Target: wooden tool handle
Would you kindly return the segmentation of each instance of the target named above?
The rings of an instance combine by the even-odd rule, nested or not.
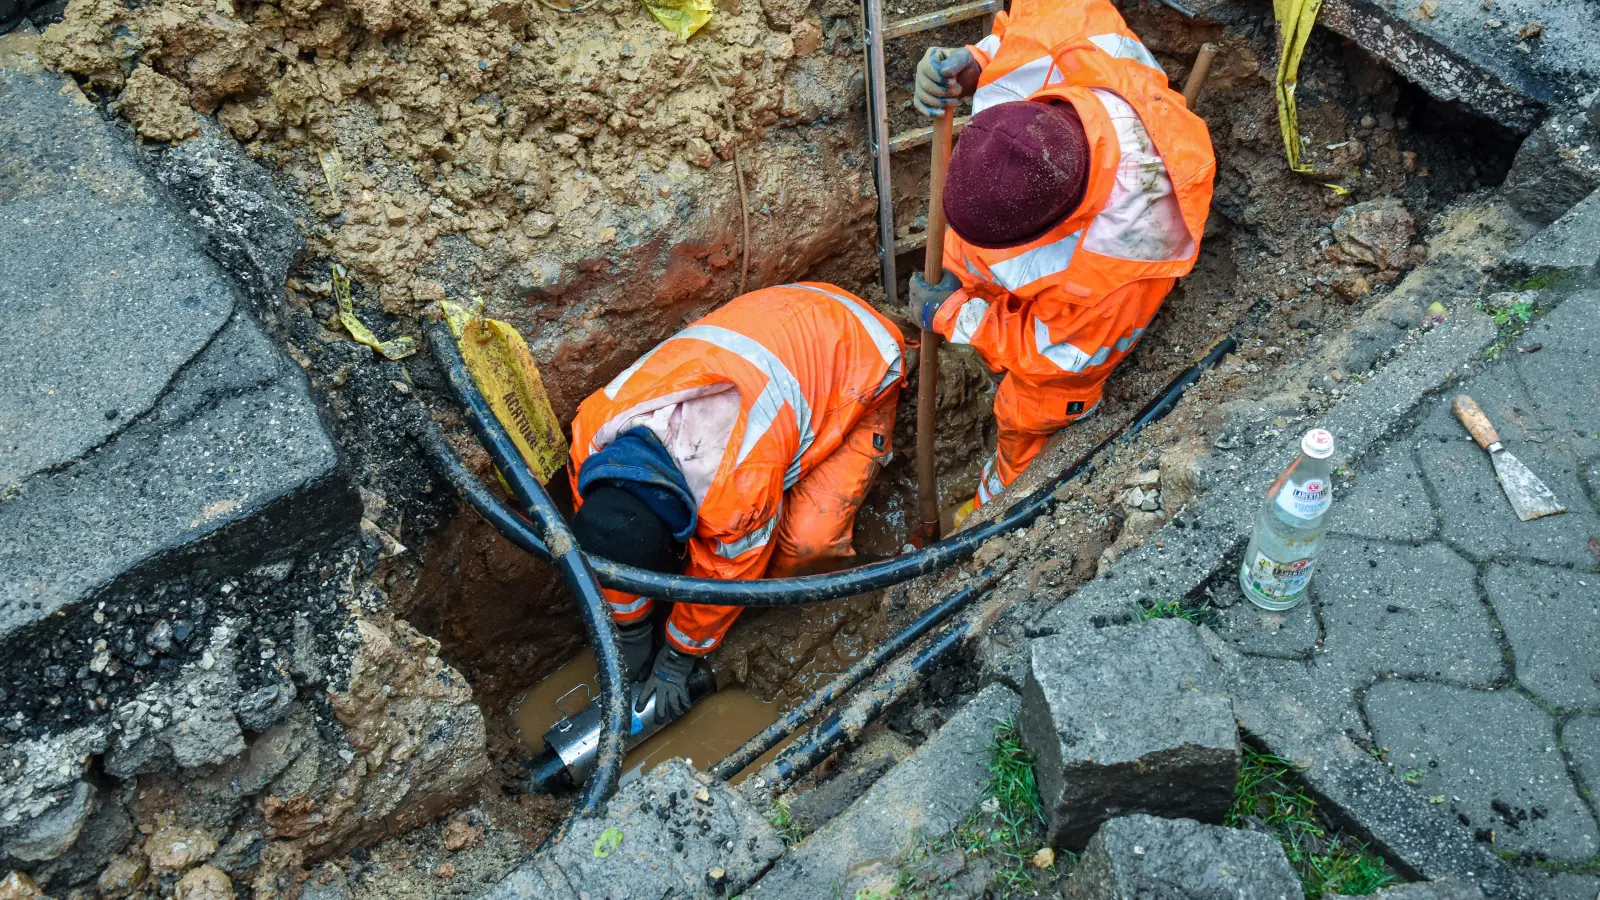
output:
[[[940,519],[935,452],[939,333],[924,328],[921,332],[917,419],[917,476],[921,526],[912,537],[912,543],[921,546],[940,538]],[[923,278],[928,285],[938,284],[943,278],[943,256],[945,221],[942,204],[946,175],[952,148],[954,111],[953,106],[935,121],[933,134],[926,250]]]
[[[1208,77],[1218,49],[1216,44],[1207,42],[1201,46],[1189,76],[1183,88],[1182,92],[1187,108],[1193,111]]]
[[[925,250],[924,281],[931,286],[939,283],[943,277],[942,263],[946,223],[942,203],[949,161],[952,152],[954,106],[947,108],[935,122],[932,143],[932,155],[930,171],[929,206],[927,217],[927,238]]]
[[[1487,450],[1491,445],[1500,443],[1500,437],[1490,421],[1470,396],[1462,394],[1454,397],[1451,404],[1453,413],[1471,435],[1478,445]]]

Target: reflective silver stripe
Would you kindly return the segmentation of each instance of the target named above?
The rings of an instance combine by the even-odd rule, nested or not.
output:
[[[974,336],[989,308],[989,302],[979,298],[968,299],[959,309],[949,340],[953,344],[969,344]]]
[[[733,559],[751,550],[765,546],[771,539],[780,518],[781,512],[767,521],[762,527],[740,539],[729,543],[717,541],[716,554],[727,559]]]
[[[1078,231],[1070,234],[1054,242],[1033,249],[1007,260],[989,265],[993,278],[1008,290],[1015,291],[1034,281],[1064,272],[1070,265],[1082,232]]]
[[[980,480],[977,493],[980,503],[988,503],[996,495],[1004,490],[1005,486],[996,469],[997,459],[992,456],[985,464]]]
[[[1049,84],[1061,82],[1065,78],[1056,67],[1052,57],[1044,56],[1031,61],[1009,72],[992,82],[977,88],[973,98],[973,116],[999,103],[1026,99],[1034,93]]]
[[[669,619],[666,628],[668,635],[685,646],[699,650],[709,650],[717,645],[719,639],[713,638],[704,641],[695,641],[686,635]]]
[[[1118,339],[1113,345],[1098,348],[1091,354],[1068,342],[1052,343],[1047,325],[1038,317],[1034,317],[1034,337],[1038,352],[1064,371],[1078,373],[1107,362],[1112,352],[1126,352],[1132,348],[1145,331],[1143,327],[1134,329],[1131,335]]]
[[[903,373],[903,361],[899,346],[879,319],[859,303],[848,297],[808,285],[792,284],[788,287],[812,291],[832,298],[844,306],[859,321],[878,350],[888,369],[875,393],[880,394],[900,379]]]
[[[1121,156],[1115,182],[1105,204],[1088,227],[1081,244],[1085,249],[1107,256],[1146,261],[1184,260],[1194,253],[1194,244],[1167,170],[1136,110],[1125,99],[1108,90],[1093,87],[1092,93],[1102,103],[1116,130]]]
[[[1091,36],[1089,40],[1105,52],[1114,57],[1132,59],[1165,74],[1160,64],[1145,46],[1138,40],[1119,34],[1112,33]]]
[[[1097,399],[1093,405],[1076,417],[1073,421],[1075,423],[1080,422],[1094,414],[1098,410],[1101,405],[1102,401]]]
[[[650,598],[641,596],[628,603],[620,603],[607,598],[607,602],[611,608],[612,612],[618,614],[630,614],[640,610],[652,602]]]
[[[977,43],[975,46],[984,53],[988,55],[991,59],[1001,46],[1001,39],[998,35],[990,34]]]
[[[615,400],[617,395],[628,380],[654,355],[664,347],[673,337],[657,345],[616,376],[606,387],[604,391],[608,399]]]
[[[800,443],[786,474],[785,489],[799,480],[800,459],[816,438],[811,426],[812,412],[795,377],[773,353],[749,337],[719,326],[694,325],[669,340],[699,340],[733,352],[767,375],[769,381],[749,409],[743,440],[736,457],[736,463],[742,463],[773,424],[782,408],[787,404],[794,413],[798,427]]]

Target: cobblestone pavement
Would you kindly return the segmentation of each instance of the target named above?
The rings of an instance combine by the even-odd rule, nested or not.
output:
[[[1269,614],[1243,602],[1222,611],[1219,632],[1271,675],[1311,675],[1283,681],[1317,684],[1328,723],[1341,723],[1432,802],[1443,805],[1477,838],[1520,865],[1536,887],[1561,900],[1594,900],[1600,891],[1600,831],[1595,820],[1600,793],[1600,562],[1589,548],[1600,526],[1600,289],[1573,295],[1516,339],[1499,360],[1424,407],[1416,424],[1354,470],[1352,484],[1336,495],[1330,538],[1308,603],[1287,613]],[[1448,410],[1449,395],[1471,393],[1498,427],[1508,447],[1547,483],[1570,512],[1526,523],[1519,522],[1496,483],[1488,456],[1473,443]]]

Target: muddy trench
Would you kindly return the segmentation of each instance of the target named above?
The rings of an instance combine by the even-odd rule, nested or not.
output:
[[[326,269],[336,259],[355,273],[358,312],[383,337],[417,333],[417,318],[439,299],[477,297],[529,338],[560,417],[659,340],[737,294],[742,270],[749,289],[799,279],[832,281],[878,305],[873,189],[862,121],[857,6],[843,2],[719,0],[713,22],[685,47],[629,0],[602,0],[580,16],[511,0],[270,2],[169,0],[126,6],[112,0],[75,0],[45,36],[46,61],[78,78],[152,143],[221,127],[299,200],[310,245],[282,299],[258,311],[310,376],[370,497],[368,521],[402,546],[379,563],[371,581],[394,615],[439,643],[438,656],[464,676],[485,716],[492,770],[474,795],[459,798],[506,859],[521,853],[503,833],[537,844],[564,811],[564,801],[525,794],[522,764],[586,653],[579,619],[552,570],[521,553],[450,497],[400,435],[404,409],[420,395],[479,474],[493,480],[486,456],[466,438],[425,355],[390,363],[349,342],[338,325]],[[1454,210],[1502,182],[1518,138],[1426,96],[1355,46],[1319,30],[1307,48],[1299,84],[1300,124],[1315,180],[1287,172],[1270,81],[1275,58],[1270,10],[1251,7],[1228,22],[1191,22],[1164,8],[1135,0],[1122,11],[1177,85],[1204,41],[1222,48],[1197,110],[1209,124],[1218,159],[1215,197],[1198,267],[1175,288],[1140,347],[1110,380],[1103,410],[1064,438],[1067,454],[1089,449],[1220,338],[1232,334],[1240,350],[1183,405],[1184,424],[1154,427],[1094,480],[1064,497],[1077,520],[1052,535],[1052,560],[1033,571],[1030,583],[1062,598],[1118,552],[1149,535],[1203,488],[1178,463],[1226,435],[1231,411],[1282,390],[1305,363],[1349,344],[1349,327],[1427,256]],[[744,613],[713,660],[723,691],[645,753],[689,755],[705,766],[919,612],[926,599],[889,592],[800,608]],[[970,496],[994,436],[991,376],[968,351],[941,353],[938,452],[942,504],[951,509]],[[857,552],[864,561],[899,553],[914,495],[915,378],[900,400],[894,462],[882,473],[857,521]],[[889,68],[892,131],[919,125],[909,108],[912,63],[925,46],[977,40],[975,20],[902,42]],[[972,685],[955,672],[888,717],[889,741],[909,746],[937,727],[949,699]],[[895,158],[896,231],[913,234],[925,225],[926,150]],[[1126,488],[1158,469],[1162,497],[1154,510],[1125,507]],[[937,0],[890,1],[885,12],[893,20],[939,7]],[[405,893],[393,871],[370,886]],[[571,504],[563,477],[550,485],[559,503]],[[920,253],[897,260],[903,277],[920,263]]]

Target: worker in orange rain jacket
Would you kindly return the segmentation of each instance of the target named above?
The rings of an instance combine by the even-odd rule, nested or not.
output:
[[[801,283],[759,290],[741,296],[654,348],[581,404],[572,426],[570,473],[578,506],[572,530],[586,552],[651,570],[726,580],[780,577],[820,571],[851,555],[855,513],[889,454],[895,411],[903,376],[903,339],[897,327],[864,301],[831,284]],[[678,602],[666,617],[664,646],[656,653],[651,598],[606,590],[631,681],[646,681],[635,697],[640,705],[657,695],[659,710],[670,719],[688,709],[687,679],[696,659],[715,649],[741,609]]]
[[[1206,126],[1171,88],[1157,61],[1107,0],[1014,0],[1009,11],[996,14],[993,33],[973,47],[929,49],[917,68],[915,104],[931,117],[970,95],[974,112],[952,155],[942,204],[952,233],[946,237],[943,282],[930,287],[915,275],[910,292],[910,316],[954,343],[971,345],[994,373],[1005,373],[994,404],[1000,438],[970,507],[981,505],[1014,481],[1058,429],[1090,414],[1100,401],[1105,380],[1141,337],[1178,277],[1192,270],[1208,212],[1215,164]]]

